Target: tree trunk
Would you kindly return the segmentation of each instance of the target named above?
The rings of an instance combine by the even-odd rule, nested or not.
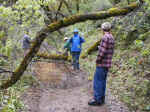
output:
[[[88,14],[76,15],[70,16],[72,17],[65,18],[56,22],[52,23],[44,28],[40,31],[37,33],[35,42],[34,43],[27,55],[25,56],[20,65],[16,69],[13,73],[12,77],[7,81],[0,86],[0,89],[5,89],[11,86],[17,82],[23,74],[26,69],[28,65],[32,59],[36,54],[38,51],[40,47],[40,46],[49,33],[59,30],[59,29],[67,26],[72,25],[76,23],[83,22],[89,20],[94,20],[105,19],[110,17],[115,16],[125,15],[129,13],[140,6],[142,4],[138,3],[133,3],[123,8],[112,8],[106,11],[101,11],[93,13]]]
[[[37,56],[41,58],[47,59],[58,60],[64,60],[68,61],[68,56],[66,56],[62,54],[53,54],[43,53],[39,53],[35,56]]]

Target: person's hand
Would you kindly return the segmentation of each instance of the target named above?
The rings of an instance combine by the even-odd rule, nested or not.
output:
[[[98,58],[97,60],[96,58],[96,65],[99,61]]]

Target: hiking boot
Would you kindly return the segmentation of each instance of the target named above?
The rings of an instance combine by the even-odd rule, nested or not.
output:
[[[101,106],[105,103],[103,102],[99,102],[93,99],[94,100],[89,101],[88,104],[88,105],[93,106]]]

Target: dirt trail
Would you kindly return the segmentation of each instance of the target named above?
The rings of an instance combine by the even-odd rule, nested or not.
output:
[[[59,63],[59,64],[43,62],[39,62],[34,65],[34,67],[35,75],[40,82],[42,84],[39,86],[33,87],[28,90],[23,96],[23,99],[25,104],[27,108],[26,112],[129,112],[127,108],[124,108],[124,105],[118,103],[118,100],[117,102],[117,106],[114,97],[111,97],[107,98],[108,102],[106,100],[106,104],[100,107],[94,107],[88,106],[87,102],[92,98],[92,83],[87,80],[87,73],[83,71],[71,73],[71,67],[67,66],[64,64]],[[112,105],[112,102],[115,102],[112,107],[108,105]],[[109,91],[109,96],[111,96],[110,93]]]

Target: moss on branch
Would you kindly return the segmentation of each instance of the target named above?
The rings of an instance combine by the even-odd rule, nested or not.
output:
[[[58,60],[68,60],[68,56],[66,56],[62,54],[54,54],[42,53],[38,53],[37,56],[41,58],[47,59]]]
[[[85,58],[94,51],[96,51],[98,48],[99,43],[100,45],[100,40],[96,41],[98,42],[95,42],[92,46],[87,49],[87,51],[81,54],[81,58]]]

